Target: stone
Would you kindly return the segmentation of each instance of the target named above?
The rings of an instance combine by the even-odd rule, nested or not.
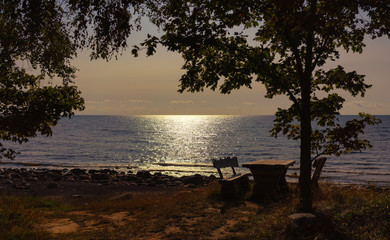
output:
[[[215,175],[211,174],[209,177],[210,180],[212,181],[217,180],[217,177]]]
[[[22,176],[18,173],[11,173],[10,176],[12,179],[22,179]]]
[[[109,172],[107,172],[111,175],[114,175],[119,173],[115,170],[109,170]]]
[[[129,181],[137,181],[138,179],[136,175],[132,174],[127,174],[126,176],[126,180]]]
[[[108,180],[96,180],[96,182],[102,184],[102,185],[106,185],[110,184],[110,181]]]
[[[62,175],[62,170],[57,169],[53,169],[53,170],[50,171],[56,174],[61,175]]]
[[[46,181],[47,178],[45,174],[44,174],[38,173],[40,174],[36,174],[36,178],[40,181]]]
[[[136,183],[139,184],[144,183],[144,180],[141,178],[137,178]]]
[[[296,213],[289,216],[289,217],[299,228],[303,229],[308,228],[314,225],[316,221],[316,217],[314,214],[308,213]]]
[[[155,181],[151,178],[147,178],[143,180],[145,183],[150,183]]]
[[[58,173],[54,172],[48,172],[47,174],[47,178],[48,177],[54,181],[58,181],[62,180],[62,175]]]
[[[183,182],[177,180],[172,183],[176,186],[180,186],[183,185]]]
[[[147,186],[152,187],[156,187],[157,186],[156,183],[152,182],[147,183]]]
[[[157,184],[165,184],[167,181],[167,179],[165,178],[154,178],[154,182]]]
[[[148,178],[152,177],[151,176],[150,172],[145,170],[142,170],[137,172],[137,177]]]
[[[92,174],[97,173],[100,171],[93,169],[91,169],[87,171],[89,172],[87,173]]]
[[[181,179],[181,180],[185,185],[189,184],[202,185],[204,182],[203,176],[195,174],[197,175],[190,176],[186,176]]]
[[[86,174],[83,174],[77,177],[79,178],[77,179],[82,180],[89,180],[90,178],[90,176]]]
[[[84,174],[87,172],[85,170],[77,168],[73,169],[71,169],[70,172],[74,175],[79,175]]]
[[[28,179],[29,181],[33,182],[37,182],[40,180],[36,177],[32,177]]]
[[[127,176],[124,174],[118,174],[114,176],[119,180],[123,181],[127,180]]]
[[[47,186],[47,188],[58,188],[58,187],[57,183],[49,183]]]
[[[170,181],[180,181],[180,179],[176,177],[172,176],[167,176]]]
[[[102,173],[95,173],[91,175],[91,179],[96,180],[108,180],[109,178],[110,177],[106,174]]]
[[[20,175],[24,177],[27,177],[31,174],[25,170],[21,170],[21,171]]]
[[[29,189],[29,187],[24,185],[15,185],[14,188],[17,189],[24,190],[25,189]]]

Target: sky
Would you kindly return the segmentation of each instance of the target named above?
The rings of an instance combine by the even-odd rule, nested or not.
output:
[[[181,69],[183,61],[177,53],[167,52],[164,48],[159,48],[154,56],[146,57],[141,53],[139,57],[134,58],[129,50],[123,53],[118,60],[113,59],[109,62],[102,60],[90,61],[88,52],[81,52],[78,57],[73,63],[79,70],[75,81],[86,101],[86,110],[77,114],[90,115],[273,115],[278,107],[288,108],[291,104],[287,97],[279,96],[272,99],[264,99],[265,89],[261,83],[254,83],[251,89],[242,88],[234,91],[229,95],[224,95],[216,91],[205,90],[205,92],[193,93],[178,93],[179,78],[184,73]],[[382,38],[374,40],[366,40],[367,45],[362,54],[352,54],[342,53],[339,60],[327,66],[334,67],[341,64],[348,71],[356,70],[360,74],[366,75],[366,83],[374,85],[367,92],[365,98],[342,95],[347,99],[340,114],[354,115],[360,112],[365,112],[377,115],[390,115],[390,39]],[[140,42],[145,37],[147,33],[135,33],[134,42],[129,42],[130,46]]]

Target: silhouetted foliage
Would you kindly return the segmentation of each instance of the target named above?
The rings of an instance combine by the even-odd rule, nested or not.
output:
[[[233,90],[243,87],[251,88],[254,81],[264,83],[267,92],[265,97],[272,98],[277,95],[287,95],[292,102],[291,108],[278,110],[271,134],[276,137],[280,133],[286,135],[289,139],[300,140],[301,144],[300,163],[300,175],[301,209],[306,212],[312,210],[311,184],[310,185],[312,161],[320,156],[339,155],[353,151],[359,151],[371,146],[368,141],[359,137],[366,126],[381,122],[368,114],[360,113],[360,120],[354,119],[340,125],[337,117],[345,99],[338,94],[342,89],[354,96],[363,96],[370,86],[364,82],[364,76],[353,71],[348,73],[341,65],[331,70],[325,67],[326,62],[338,60],[341,49],[361,53],[365,45],[363,40],[367,34],[373,38],[385,35],[390,36],[389,12],[390,4],[385,0],[284,0],[206,1],[160,0],[158,10],[151,18],[163,31],[163,35],[158,37],[150,35],[140,46],[133,47],[133,54],[137,55],[141,48],[147,48],[147,55],[153,54],[157,45],[161,44],[171,51],[180,53],[185,61],[183,68],[186,72],[181,76],[179,91],[197,92],[208,88],[229,94]],[[312,131],[312,122],[319,126]]]
[[[140,25],[138,20],[132,16],[139,10],[140,1],[118,1],[102,0],[94,1],[72,0],[59,1],[51,0],[11,0],[9,1],[0,1],[0,140],[5,141],[12,141],[22,143],[39,133],[45,135],[52,135],[51,127],[55,125],[61,117],[71,117],[75,110],[84,110],[84,101],[73,81],[75,77],[76,68],[71,65],[71,61],[77,54],[77,50],[84,48],[91,49],[91,59],[101,58],[109,60],[126,48],[127,40],[132,29],[138,29]],[[14,150],[6,148],[0,141],[0,159],[4,157],[12,159],[16,156]],[[59,80],[63,82],[58,85],[52,83]],[[132,17],[136,20],[131,22]]]

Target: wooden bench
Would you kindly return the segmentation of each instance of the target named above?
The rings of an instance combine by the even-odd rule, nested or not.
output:
[[[220,180],[219,182],[221,185],[221,194],[223,198],[236,198],[239,194],[244,193],[250,190],[249,177],[250,173],[238,174],[234,168],[235,167],[239,167],[237,157],[227,158],[222,158],[218,160],[214,159],[212,161],[214,166],[217,170],[220,176]],[[222,173],[221,168],[225,168],[227,167],[231,167],[233,175],[227,178],[224,178]]]

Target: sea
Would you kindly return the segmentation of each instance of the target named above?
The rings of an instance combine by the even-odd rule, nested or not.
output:
[[[213,174],[217,176],[217,172],[212,166],[212,159],[236,156],[240,164],[260,159],[294,160],[297,162],[287,171],[287,180],[294,182],[299,174],[299,142],[287,139],[281,135],[276,138],[270,136],[270,130],[273,125],[274,116],[250,116],[178,115],[140,116],[94,116],[78,115],[70,119],[64,118],[53,129],[53,137],[38,136],[23,144],[3,143],[7,147],[11,147],[20,152],[14,160],[1,159],[0,167],[37,168],[81,168],[88,169],[107,168],[125,172],[145,170],[178,176],[196,174],[209,175]],[[370,126],[365,130],[364,137],[369,140],[374,147],[360,152],[355,152],[337,157],[329,157],[323,169],[320,180],[333,183],[390,186],[390,116],[376,116],[383,121],[380,125]],[[347,121],[355,116],[339,116],[340,122]],[[239,168],[239,172],[249,172],[247,168]]]

